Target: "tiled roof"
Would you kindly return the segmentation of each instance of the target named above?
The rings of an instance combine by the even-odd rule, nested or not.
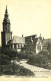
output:
[[[15,43],[25,43],[25,38],[23,37],[14,36],[12,42]]]

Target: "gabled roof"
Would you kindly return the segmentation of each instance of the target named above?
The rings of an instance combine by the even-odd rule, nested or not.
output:
[[[25,38],[23,37],[14,36],[12,42],[15,43],[25,43]]]

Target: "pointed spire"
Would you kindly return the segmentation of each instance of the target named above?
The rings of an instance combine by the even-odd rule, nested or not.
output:
[[[8,14],[7,5],[6,8],[4,18],[3,23],[8,22],[6,23],[10,23],[10,21],[8,17],[9,15]]]
[[[6,5],[5,13],[3,21],[3,31],[5,32],[9,32],[10,30],[10,21],[8,17],[8,14],[7,7]]]
[[[5,14],[5,18],[8,18],[8,14],[7,5],[6,7]]]
[[[6,4],[6,9],[5,13],[8,13],[7,9],[7,5]]]

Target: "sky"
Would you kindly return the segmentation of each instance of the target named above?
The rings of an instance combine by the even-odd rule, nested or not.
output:
[[[0,46],[1,44],[1,31],[3,30],[2,27],[3,29],[2,24],[4,17],[6,6],[7,5],[8,12],[11,25],[11,31],[13,32],[13,36],[22,36],[22,33],[25,37],[26,36],[37,34],[37,36],[39,36],[41,32],[42,37],[47,38],[51,38],[51,0],[0,0]]]

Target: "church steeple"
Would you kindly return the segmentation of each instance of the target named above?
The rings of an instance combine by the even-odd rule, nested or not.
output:
[[[8,12],[7,7],[6,5],[5,16],[4,14],[3,26],[3,31],[6,32],[10,32],[10,21],[8,17]]]
[[[2,47],[5,47],[8,43],[11,39],[12,41],[12,33],[10,29],[10,21],[8,17],[8,12],[7,7],[6,5],[5,16],[4,14],[3,26],[3,32],[1,32],[1,35],[2,39],[1,37],[2,41]]]

